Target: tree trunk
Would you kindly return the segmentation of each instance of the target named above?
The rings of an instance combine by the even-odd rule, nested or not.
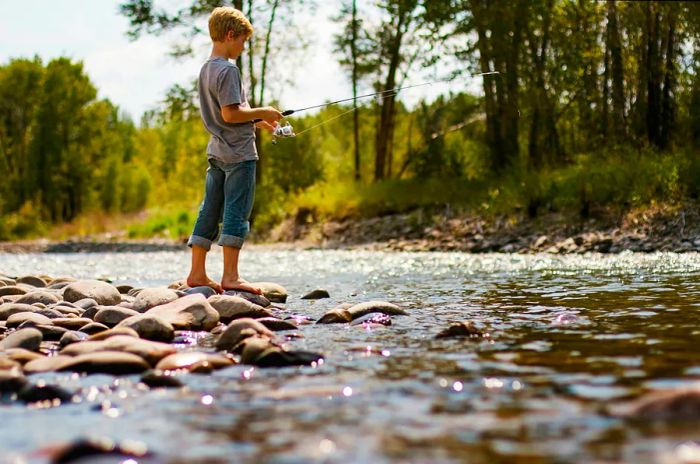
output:
[[[352,37],[351,44],[352,66],[352,78],[353,106],[353,127],[354,149],[354,164],[355,168],[354,177],[356,181],[359,181],[361,176],[360,171],[359,125],[359,116],[356,97],[357,97],[358,77],[357,48],[357,34],[358,30],[357,15],[357,9],[356,0],[352,0]]]
[[[667,40],[667,45],[665,61],[665,73],[661,105],[661,121],[660,148],[665,149],[669,147],[673,130],[675,125],[675,116],[673,96],[675,84],[675,64],[674,62],[676,54],[675,21],[675,15],[672,10],[669,14],[669,20]]]
[[[613,133],[616,141],[620,141],[624,139],[626,130],[625,113],[624,82],[624,75],[621,44],[615,0],[608,0],[608,48],[610,52],[612,92],[612,121]]]
[[[654,4],[650,2],[647,6],[647,59],[646,63],[647,79],[647,104],[646,121],[647,135],[649,142],[656,146],[660,146],[660,82],[658,68],[659,53],[658,49],[659,25],[659,14]]]

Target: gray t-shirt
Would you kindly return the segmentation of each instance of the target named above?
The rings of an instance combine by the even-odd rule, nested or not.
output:
[[[216,57],[206,61],[201,68],[198,84],[201,116],[205,127],[211,135],[207,148],[207,154],[209,158],[214,158],[228,164],[258,159],[255,143],[255,128],[252,122],[234,124],[225,122],[221,114],[221,107],[237,103],[242,107],[249,107],[244,90],[241,83],[240,73],[236,65],[224,58]]]

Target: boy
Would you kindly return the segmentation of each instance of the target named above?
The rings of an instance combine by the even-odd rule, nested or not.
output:
[[[242,279],[238,272],[238,261],[241,247],[249,230],[249,218],[253,203],[257,154],[255,143],[255,126],[272,131],[283,115],[273,107],[250,108],[242,87],[238,67],[228,60],[238,58],[253,31],[252,25],[239,10],[229,7],[217,7],[209,17],[209,31],[213,43],[211,55],[201,68],[198,85],[202,120],[211,137],[207,147],[209,165],[206,176],[205,193],[193,231],[188,243],[192,250],[192,261],[187,283],[190,287],[208,286],[219,292],[233,289],[260,294],[261,290]],[[208,277],[205,269],[206,255],[217,236],[219,245],[223,246],[223,277],[219,285]],[[256,125],[252,122],[257,119],[262,119]],[[223,223],[219,234],[219,222]]]

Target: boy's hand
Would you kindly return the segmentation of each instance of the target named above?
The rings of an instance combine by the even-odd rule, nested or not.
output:
[[[254,125],[258,128],[264,129],[271,133],[273,133],[275,129],[275,125],[269,123],[265,121],[261,121],[257,123]]]
[[[263,107],[259,108],[260,116],[261,119],[270,124],[275,123],[282,119],[283,116],[280,111],[279,111],[273,107]]]

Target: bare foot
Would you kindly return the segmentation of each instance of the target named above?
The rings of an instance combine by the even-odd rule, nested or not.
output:
[[[221,287],[225,290],[232,290],[243,291],[256,294],[262,294],[262,290],[258,287],[252,286],[249,282],[244,279],[240,278],[236,280],[223,278],[221,282]]]
[[[206,276],[201,277],[199,276],[188,276],[186,283],[191,288],[201,286],[205,286],[210,287],[218,293],[222,293],[223,291],[222,286]]]

